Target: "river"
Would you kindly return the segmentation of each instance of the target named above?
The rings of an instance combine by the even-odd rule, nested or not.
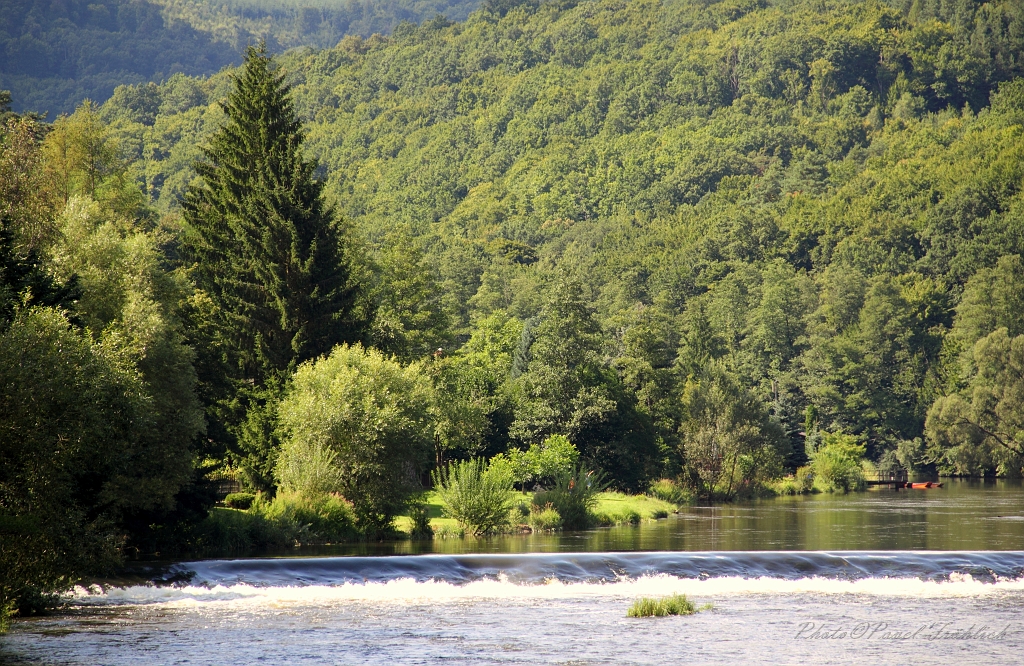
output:
[[[912,491],[875,490],[853,495],[785,498],[717,507],[694,507],[655,523],[567,534],[356,545],[284,557],[180,562],[153,572],[178,583],[78,589],[66,613],[20,620],[0,643],[0,662],[57,664],[665,664],[892,663],[914,661],[1002,664],[1021,663],[1024,643],[1024,489],[1019,482],[948,481],[943,489]],[[713,608],[692,616],[637,619],[625,617],[633,599],[677,592]]]

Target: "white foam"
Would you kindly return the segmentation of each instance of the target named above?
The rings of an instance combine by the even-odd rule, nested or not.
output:
[[[138,586],[123,588],[75,588],[70,602],[83,605],[125,605],[158,604],[170,607],[202,606],[211,604],[235,607],[267,607],[297,605],[327,605],[351,602],[395,603],[452,602],[479,600],[545,600],[604,597],[625,598],[683,593],[702,599],[730,596],[822,594],[827,595],[843,594],[925,598],[950,597],[973,597],[1024,591],[1024,579],[980,581],[967,574],[952,574],[947,581],[922,580],[915,578],[870,578],[858,580],[840,580],[818,577],[796,579],[724,577],[695,580],[662,574],[604,583],[566,582],[550,580],[542,584],[515,584],[504,578],[481,580],[461,585],[440,581],[419,582],[406,578],[383,582],[349,583],[331,586],[322,585],[261,587],[247,584],[175,587]]]

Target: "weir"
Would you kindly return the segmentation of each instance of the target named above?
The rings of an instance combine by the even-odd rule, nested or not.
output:
[[[191,585],[211,586],[243,584],[261,586],[327,585],[408,580],[419,582],[441,581],[458,585],[484,580],[504,580],[516,584],[533,584],[555,581],[566,583],[605,583],[650,576],[665,575],[686,579],[706,579],[723,577],[797,579],[816,577],[844,580],[875,578],[914,578],[947,581],[951,575],[968,575],[983,582],[1024,576],[1024,552],[956,552],[900,551],[812,552],[770,551],[766,552],[670,552],[442,555],[252,559],[200,561],[175,565],[169,573],[176,580],[188,579]]]

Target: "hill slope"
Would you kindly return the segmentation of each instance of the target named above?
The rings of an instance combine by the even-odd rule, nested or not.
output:
[[[463,20],[476,3],[439,0],[352,3],[339,0],[212,0],[124,0],[44,2],[40,0],[1,0],[0,11],[0,89],[12,90],[16,110],[32,110],[54,114],[72,111],[85,97],[104,102],[117,85],[150,81],[159,82],[177,72],[195,76],[214,74],[226,65],[240,63],[242,49],[248,43],[264,37],[274,51],[300,46],[333,47],[346,34],[369,34],[389,31],[403,21],[419,21],[439,13]]]
[[[960,388],[955,340],[967,323],[957,315],[960,295],[975,275],[1024,250],[1022,86],[1023,19],[1019,3],[920,3],[901,8],[878,3],[727,0],[718,3],[599,0],[493,6],[454,26],[440,20],[370,40],[348,39],[332,49],[285,58],[299,107],[308,120],[309,141],[343,213],[362,233],[382,274],[399,284],[382,302],[393,328],[422,331],[414,348],[396,342],[395,352],[409,356],[468,339],[490,315],[507,313],[526,323],[539,315],[548,288],[566,272],[580,276],[603,324],[605,359],[669,443],[681,428],[679,406],[688,368],[716,359],[771,408],[799,451],[806,427],[841,430],[864,437],[874,458],[899,455],[905,465],[933,461],[946,469],[999,466],[999,456],[965,462],[920,448],[927,410],[937,397]],[[190,84],[204,91],[203,103],[135,122],[131,103],[114,100],[103,110],[138,156],[137,172],[161,206],[170,211],[188,180],[195,146],[217,121],[218,79]],[[446,326],[426,315],[441,312]]]

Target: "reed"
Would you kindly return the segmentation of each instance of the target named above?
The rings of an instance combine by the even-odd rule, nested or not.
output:
[[[642,597],[634,601],[627,613],[627,617],[663,617],[673,615],[691,615],[701,611],[712,609],[710,604],[698,607],[684,595],[676,594],[671,596],[662,598]]]

